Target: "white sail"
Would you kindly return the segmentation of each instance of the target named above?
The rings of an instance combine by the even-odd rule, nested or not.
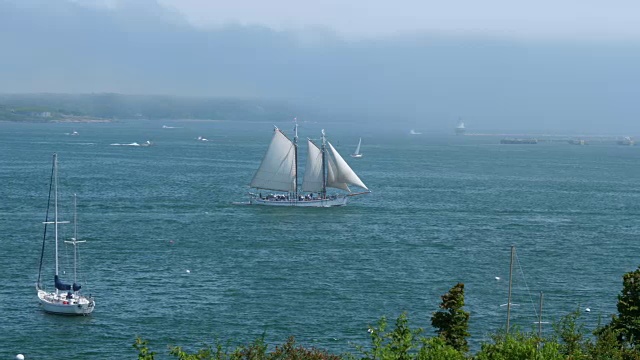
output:
[[[354,155],[356,155],[360,154],[361,139],[360,137],[359,142],[356,149],[354,153]]]
[[[302,190],[306,192],[319,192],[322,190],[323,182],[322,159],[322,151],[310,140],[308,140],[308,153],[306,165],[303,180]]]
[[[339,172],[338,167],[333,157],[327,154],[326,158],[327,166],[327,177],[326,186],[328,187],[335,188],[347,191],[351,191],[348,186],[348,184],[343,181],[339,178]]]
[[[271,142],[259,168],[253,178],[250,185],[254,188],[266,189],[280,191],[295,192],[296,169],[295,162],[295,148],[293,142],[286,137],[280,130],[276,128]]]
[[[369,190],[365,185],[345,161],[331,144],[332,143],[327,142],[331,151],[330,154],[328,164],[327,186],[350,191],[347,185],[354,185]]]

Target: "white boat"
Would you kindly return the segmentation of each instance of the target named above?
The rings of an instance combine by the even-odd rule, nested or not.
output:
[[[455,129],[455,134],[458,135],[464,135],[466,131],[466,129],[464,123],[465,122],[460,121],[459,122]]]
[[[74,237],[69,241],[64,242],[73,245],[74,249],[74,269],[73,269],[74,281],[72,285],[66,284],[61,280],[59,275],[58,240],[58,225],[68,223],[68,221],[59,221],[58,216],[58,180],[57,155],[53,154],[53,163],[51,183],[49,189],[49,200],[44,225],[44,232],[42,250],[38,276],[38,280],[36,284],[37,294],[40,304],[45,312],[62,315],[89,315],[95,309],[95,300],[90,296],[86,296],[81,293],[81,286],[77,281],[77,245],[85,241],[77,241],[77,213],[75,210],[75,195],[74,198]],[[43,273],[43,261],[45,254],[45,243],[47,240],[47,227],[52,224],[54,227],[55,251],[55,263],[54,290],[50,291],[44,288],[41,281]],[[49,221],[49,208],[51,201],[52,189],[54,198],[53,201],[53,221]]]
[[[414,131],[416,130],[411,129],[410,132],[411,135],[420,135],[423,133],[419,132]]]
[[[250,187],[260,190],[258,194],[250,193],[250,205],[314,207],[323,207],[342,206],[347,204],[350,197],[371,192],[331,144],[326,140],[324,130],[322,130],[321,145],[317,145],[309,138],[307,142],[308,148],[307,159],[302,186],[298,187],[298,137],[296,123],[294,131],[294,140],[289,139],[283,132],[276,127],[270,144],[259,168],[251,181]],[[327,194],[327,188],[341,189],[347,193]],[[355,193],[351,192],[350,185],[364,189],[365,191]],[[271,193],[263,196],[262,190],[271,190],[281,192],[276,194]]]
[[[360,138],[356,149],[354,153],[350,155],[351,157],[356,158],[360,158],[364,155],[360,153],[361,142],[361,138]]]

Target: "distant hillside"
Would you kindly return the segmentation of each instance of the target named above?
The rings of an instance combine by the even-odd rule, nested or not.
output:
[[[104,94],[19,94],[0,95],[0,120],[9,121],[89,121],[123,119],[188,119],[257,120],[269,121],[291,118],[305,111],[299,107],[283,102],[264,100],[222,98],[196,98],[146,95],[129,95],[106,93]]]

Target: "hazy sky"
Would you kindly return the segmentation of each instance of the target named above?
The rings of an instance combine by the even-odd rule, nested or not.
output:
[[[474,130],[536,131],[640,133],[640,70],[640,20],[640,1],[557,1],[543,0],[524,2],[502,0],[404,1],[304,1],[282,0],[263,1],[129,0],[0,0],[0,93],[40,92],[153,94],[277,98],[353,114],[362,121],[391,120],[418,128],[452,129],[460,116]]]
[[[185,14],[190,21],[201,26],[223,25],[228,23],[259,24],[282,30],[301,29],[317,26],[325,27],[346,36],[369,37],[410,32],[431,32],[462,35],[477,34],[510,37],[553,39],[608,40],[619,39],[640,39],[640,2],[636,0],[618,0],[609,2],[600,0],[547,0],[525,1],[503,0],[398,0],[392,1],[370,0],[324,0],[320,1],[288,0],[261,1],[257,0],[212,1],[206,0],[160,0],[164,4],[170,6]]]

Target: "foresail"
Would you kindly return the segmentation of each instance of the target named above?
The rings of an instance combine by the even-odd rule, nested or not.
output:
[[[308,154],[303,180],[302,190],[306,192],[318,192],[322,191],[323,182],[322,161],[322,151],[310,140],[308,140]]]
[[[355,151],[354,154],[360,154],[361,141],[361,137],[359,141],[359,142]]]
[[[332,185],[332,187],[343,189],[349,185],[353,185],[369,190],[336,150],[331,144],[332,143],[327,142],[331,151],[331,157],[335,167],[334,174],[335,177],[334,182],[335,185],[344,184],[344,186],[336,186]]]
[[[328,187],[335,188],[351,192],[350,191],[348,184],[340,180],[338,175],[339,175],[338,169],[335,161],[331,155],[327,154],[326,158],[327,164],[327,179],[326,186]]]
[[[295,150],[293,142],[286,137],[279,129],[275,129],[273,138],[259,168],[252,179],[250,186],[256,188],[291,192],[295,191],[295,180],[296,176],[295,157]]]

